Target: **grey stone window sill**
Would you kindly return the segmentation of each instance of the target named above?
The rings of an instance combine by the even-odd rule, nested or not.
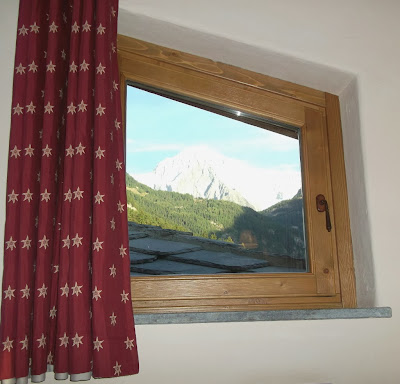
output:
[[[223,272],[227,273],[264,272],[287,272],[288,266],[284,264],[266,266],[258,260],[246,258],[243,254],[239,257],[241,247],[235,244],[196,237],[191,233],[165,229],[160,227],[129,222],[130,253],[131,261],[131,275],[136,276],[180,274],[213,274]],[[211,323],[222,322],[277,321],[292,320],[356,319],[367,318],[389,318],[393,315],[390,307],[379,307],[375,308],[299,310],[281,310],[230,312],[178,313],[156,314],[135,314],[136,325],[157,324]],[[221,253],[225,254],[223,260],[218,257]],[[192,262],[195,254],[196,262]],[[293,267],[289,270],[293,273]]]
[[[389,307],[375,307],[373,308],[337,309],[294,310],[280,310],[260,311],[238,312],[215,312],[193,313],[178,313],[156,314],[139,314],[135,315],[135,325],[166,324],[210,323],[223,322],[241,322],[264,321],[310,320],[347,319],[384,318],[392,318],[392,309]]]

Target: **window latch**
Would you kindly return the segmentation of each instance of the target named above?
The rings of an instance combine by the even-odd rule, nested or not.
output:
[[[320,212],[325,212],[326,216],[326,228],[328,232],[330,232],[332,227],[330,217],[328,203],[324,195],[320,194],[316,196],[316,201],[317,211]]]

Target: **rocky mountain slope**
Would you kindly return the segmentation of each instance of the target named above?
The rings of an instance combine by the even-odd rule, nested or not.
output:
[[[242,161],[227,157],[205,146],[197,146],[188,148],[174,156],[161,161],[153,171],[149,173],[133,175],[135,179],[155,190],[169,191],[189,194],[197,198],[231,201],[237,204],[260,211],[266,209],[282,200],[292,198],[301,186],[300,172],[285,167],[270,169],[263,169],[254,167]]]

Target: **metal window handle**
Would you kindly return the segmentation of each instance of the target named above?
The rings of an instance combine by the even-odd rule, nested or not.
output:
[[[319,212],[325,212],[326,216],[326,228],[328,232],[330,232],[332,228],[331,223],[329,211],[328,203],[324,195],[320,194],[316,196],[316,200],[317,210]]]

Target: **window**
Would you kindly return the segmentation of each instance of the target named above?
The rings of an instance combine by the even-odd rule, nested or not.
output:
[[[291,129],[296,129],[300,137],[299,146],[302,165],[304,216],[307,249],[306,266],[296,274],[281,270],[276,273],[246,273],[188,274],[137,276],[131,277],[133,304],[136,313],[146,313],[189,311],[252,310],[299,308],[335,308],[355,306],[355,294],[350,229],[349,223],[338,97],[248,71],[122,36],[119,36],[118,47],[122,89],[121,93],[124,109],[126,104],[127,87],[134,86],[152,94],[158,94],[223,115],[236,111],[247,124],[255,125],[254,120],[265,129],[275,130],[279,136]],[[326,214],[317,210],[317,196],[322,194],[328,203],[332,229],[328,232]],[[132,235],[132,246],[139,241]]]
[[[132,272],[139,277],[143,275],[249,273],[306,272],[308,261],[305,238],[300,156],[300,131],[296,128],[277,126],[239,111],[207,105],[138,84],[128,82],[126,101],[126,150],[128,217],[133,232],[147,236],[132,242]],[[165,248],[162,256],[159,249],[163,244]]]

